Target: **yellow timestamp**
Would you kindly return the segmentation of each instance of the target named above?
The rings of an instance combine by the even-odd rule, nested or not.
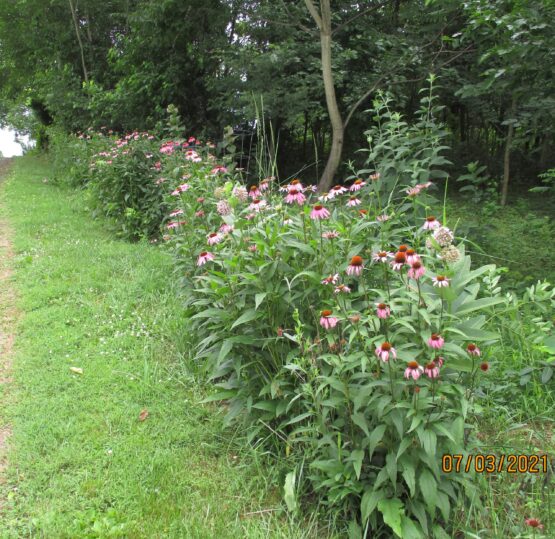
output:
[[[472,472],[481,473],[498,473],[502,472],[511,473],[530,473],[535,474],[546,473],[551,465],[550,460],[547,454],[538,455],[534,454],[529,455],[503,454],[499,455],[489,454],[443,454],[442,459],[441,468],[444,473],[468,473]]]

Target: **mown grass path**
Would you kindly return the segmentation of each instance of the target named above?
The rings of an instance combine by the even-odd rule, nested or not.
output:
[[[13,233],[7,221],[0,211],[0,402],[7,402],[9,389],[11,381],[11,360],[14,338],[14,326],[17,315],[14,290],[11,282],[12,274],[11,261],[13,257],[11,238]],[[0,415],[0,485],[5,484],[6,475],[8,443],[11,435],[11,427],[5,418]],[[0,185],[9,172],[11,159],[2,159],[0,163]],[[5,498],[0,497],[0,515],[6,502]]]
[[[7,481],[0,489],[4,502],[1,512],[0,537],[89,538],[189,538],[300,537],[307,533],[278,517],[280,502],[274,488],[266,484],[251,457],[238,453],[229,434],[223,435],[220,415],[214,407],[200,404],[202,392],[180,366],[186,358],[188,339],[181,329],[179,301],[171,285],[172,273],[170,256],[148,244],[129,244],[115,240],[102,223],[93,221],[82,197],[51,184],[47,163],[28,157],[16,160],[12,177],[1,186],[2,217],[12,223],[14,280],[21,315],[13,358],[13,382],[9,400],[2,402],[1,419],[12,425]]]

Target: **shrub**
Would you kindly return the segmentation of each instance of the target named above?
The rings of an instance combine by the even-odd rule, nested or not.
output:
[[[425,178],[443,176],[436,166],[441,163],[437,132],[429,121],[405,137],[402,160],[388,154],[400,150],[383,135],[380,143],[386,154],[370,149],[369,166],[348,187],[338,185],[320,196],[296,180],[279,189],[271,177],[245,188],[210,161],[184,162],[169,154],[165,159],[166,201],[171,213],[166,240],[174,251],[192,315],[190,329],[200,335],[195,357],[220,390],[210,399],[229,401],[227,421],[245,421],[250,438],[290,463],[284,486],[288,508],[295,510],[297,494],[311,490],[350,523],[350,535],[389,533],[401,537],[445,537],[456,505],[477,495],[469,475],[442,472],[441,455],[467,453],[475,442],[468,428],[469,415],[476,413],[472,397],[480,378],[488,368],[488,347],[498,336],[485,328],[486,313],[503,298],[481,294],[481,278],[492,270],[492,265],[472,269],[469,255],[442,221],[430,215],[432,183]],[[397,133],[394,124],[402,119],[388,112],[382,123]],[[425,132],[435,143],[429,152],[422,147]]]

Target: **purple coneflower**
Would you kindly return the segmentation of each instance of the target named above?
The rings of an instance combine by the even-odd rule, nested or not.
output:
[[[334,291],[335,294],[344,293],[350,293],[351,291],[351,289],[347,286],[343,284],[338,284]]]
[[[444,287],[448,287],[450,282],[450,279],[442,275],[439,275],[432,278],[432,280],[433,286],[441,288]]]
[[[347,275],[351,275],[360,276],[364,267],[363,264],[363,259],[357,255],[352,257],[351,261],[346,270]]]
[[[394,259],[391,263],[392,268],[397,271],[401,270],[407,262],[405,253],[399,251],[394,255]]]
[[[393,359],[396,359],[396,351],[393,347],[389,342],[385,341],[380,346],[376,348],[375,352],[376,356],[384,362],[388,362],[391,354]]]
[[[467,345],[467,352],[472,356],[480,356],[481,354],[481,352],[479,348],[473,343],[471,343]]]
[[[288,193],[285,198],[285,202],[289,204],[298,203],[296,204],[301,205],[305,202],[306,198],[302,191],[298,189],[290,189],[292,190],[288,190]]]
[[[351,196],[348,201],[346,205],[349,207],[355,207],[360,205],[362,201],[355,196]]]
[[[336,317],[332,316],[332,311],[330,310],[323,310],[321,312],[320,325],[326,329],[330,329],[334,328],[337,324],[338,323],[338,319]]]
[[[224,234],[228,234],[232,232],[234,228],[230,225],[226,223],[224,223],[220,226],[219,231],[220,233]]]
[[[423,223],[422,229],[427,230],[434,230],[438,229],[441,225],[441,223],[433,216],[428,216],[425,220],[424,225]]]
[[[310,218],[314,220],[317,220],[326,219],[330,217],[330,213],[326,208],[319,204],[315,205],[314,205],[312,210],[310,214]]]
[[[390,308],[387,304],[383,303],[376,303],[377,310],[377,314],[378,318],[383,319],[387,319],[390,315]]]
[[[443,347],[444,343],[444,339],[441,335],[434,333],[433,332],[431,336],[428,340],[428,345],[434,349],[439,349]]]
[[[392,258],[394,257],[393,253],[385,251],[380,251],[376,253],[372,257],[375,262],[379,262],[386,263],[388,259],[388,258]]]
[[[438,377],[439,377],[439,365],[432,361],[425,366],[424,371],[424,372],[429,378],[434,379]]]
[[[207,235],[207,241],[208,245],[214,245],[220,243],[223,239],[223,237],[218,233],[211,233]]]
[[[420,257],[414,250],[409,248],[405,253],[407,260],[407,264],[412,264],[417,261],[420,261]]]
[[[339,280],[339,274],[334,274],[336,275],[331,275],[325,278],[321,281],[321,284],[327,285],[328,284],[332,284],[336,285]]]
[[[197,266],[201,266],[205,264],[209,261],[211,261],[215,259],[215,257],[212,253],[204,251],[205,252],[201,252],[197,260]]]
[[[366,185],[366,182],[361,179],[356,179],[352,185],[350,187],[350,191],[353,192],[358,191],[362,189],[362,187]]]
[[[267,202],[265,200],[261,199],[254,199],[250,205],[249,206],[249,210],[251,210],[255,212],[259,212],[267,206]]]
[[[424,368],[418,364],[419,363],[415,361],[411,361],[407,363],[407,367],[404,372],[404,377],[407,379],[411,378],[414,380],[418,380],[424,371]]]
[[[321,234],[324,239],[334,239],[338,238],[340,234],[339,233],[338,231],[328,231]]]
[[[416,261],[412,263],[410,268],[407,273],[408,277],[417,280],[421,278],[424,274],[425,273],[425,269],[421,262],[420,261]]]

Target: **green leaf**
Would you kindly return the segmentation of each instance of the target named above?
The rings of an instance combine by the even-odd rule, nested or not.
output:
[[[421,430],[417,431],[417,433],[423,448],[428,455],[432,455],[436,453],[437,443],[437,437],[434,431],[428,429],[425,430]]]
[[[404,505],[399,499],[395,498],[389,499],[381,499],[378,503],[378,510],[382,513],[384,521],[394,532],[397,536],[401,538],[403,537],[402,530],[402,518],[404,515]]]
[[[358,449],[353,451],[352,450],[351,456],[356,475],[357,480],[360,479],[361,472],[363,459],[364,459],[364,450]]]
[[[481,310],[503,302],[506,300],[502,297],[487,297],[482,299],[472,300],[464,303],[456,310],[455,314],[458,316],[472,312],[477,310]]]
[[[287,474],[285,479],[284,488],[284,500],[286,503],[287,507],[290,512],[296,512],[297,508],[297,502],[295,490],[296,476],[296,472],[292,471]]]
[[[426,538],[420,527],[412,520],[408,516],[403,515],[401,521],[402,519],[402,539],[421,539]]]
[[[210,402],[227,400],[236,396],[237,392],[236,390],[228,390],[226,391],[221,391],[207,397],[200,402],[202,403],[206,403]]]
[[[416,487],[415,470],[415,466],[411,461],[407,459],[407,460],[403,462],[403,469],[401,474],[407,485],[409,489],[411,497],[415,496]]]
[[[222,344],[220,351],[218,355],[217,362],[220,363],[225,359],[232,349],[233,347],[233,343],[228,340],[225,340]]]
[[[255,310],[257,310],[260,305],[267,295],[269,293],[265,292],[263,292],[255,294]]]
[[[368,449],[369,453],[369,457],[371,460],[375,449],[382,439],[386,429],[385,425],[382,424],[375,427],[369,437],[369,444]]]
[[[553,367],[549,366],[545,366],[543,370],[542,369],[541,381],[543,384],[547,384],[552,377],[554,372],[554,371]]]
[[[382,490],[368,490],[363,494],[361,502],[361,510],[362,522],[365,523],[373,512],[377,506],[380,501],[385,497],[385,492]]]
[[[367,420],[363,414],[359,412],[357,412],[351,416],[353,423],[363,430],[364,433],[369,437],[370,437],[370,433],[369,433]],[[370,455],[370,459],[371,457],[373,455]]]
[[[428,469],[424,469],[420,474],[418,485],[424,499],[429,509],[433,511],[437,504],[437,484],[436,480],[433,475]]]
[[[255,309],[250,309],[245,312],[232,324],[231,329],[233,329],[238,326],[245,323],[249,322],[255,319],[258,315]]]

